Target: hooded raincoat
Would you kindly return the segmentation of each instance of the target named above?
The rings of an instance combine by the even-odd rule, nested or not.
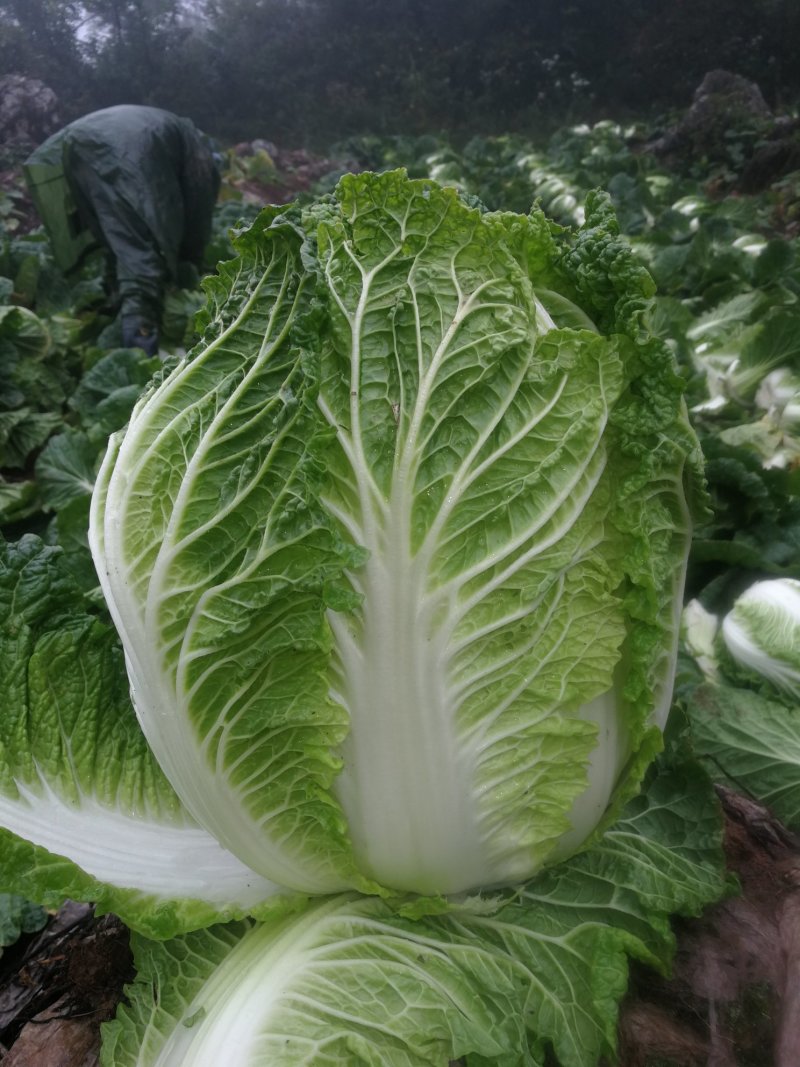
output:
[[[49,138],[26,161],[25,172],[36,206],[51,238],[57,263],[66,272],[76,267],[90,250],[99,247],[106,249],[122,305],[123,337],[131,344],[131,330],[141,329],[146,337],[154,336],[161,313],[165,286],[177,280],[181,261],[201,266],[203,250],[210,236],[212,214],[219,186],[219,175],[208,140],[189,120],[157,108],[123,105],[85,115]]]

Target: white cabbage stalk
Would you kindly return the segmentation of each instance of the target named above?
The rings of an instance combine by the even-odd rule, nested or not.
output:
[[[769,373],[762,381],[756,393],[755,401],[757,406],[766,412],[784,428],[797,428],[800,424],[800,379],[790,368],[782,367]]]
[[[702,341],[693,346],[693,362],[696,369],[705,376],[708,399],[691,408],[696,413],[714,413],[727,406],[734,393],[732,386],[732,377],[739,364],[737,344],[713,346],[711,341]]]
[[[781,448],[772,456],[761,465],[766,469],[787,469],[797,458],[797,451],[787,448]]]
[[[687,196],[681,198],[673,203],[672,210],[691,218],[695,218],[706,211],[708,206],[708,202],[701,198],[693,196]]]
[[[738,238],[733,243],[733,247],[754,256],[759,256],[766,246],[767,242],[763,236],[755,234],[745,234]]]
[[[722,623],[722,634],[726,647],[737,664],[762,676],[782,691],[794,698],[800,698],[800,581],[786,578],[757,582],[740,596]]]
[[[705,609],[698,599],[693,599],[685,607],[682,619],[682,636],[687,649],[695,660],[705,676],[712,680],[717,680],[719,672],[718,661],[715,649],[715,641],[719,627],[719,618]]]
[[[716,414],[728,406],[729,401],[724,395],[720,394],[712,395],[710,399],[703,401],[693,406],[690,410],[695,414]]]

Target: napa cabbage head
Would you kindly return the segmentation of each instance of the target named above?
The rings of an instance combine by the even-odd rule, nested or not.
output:
[[[533,214],[487,214],[450,190],[397,173],[345,177],[333,195],[304,208],[268,209],[237,241],[238,256],[211,281],[202,342],[135,409],[126,432],[113,438],[94,493],[90,540],[104,593],[123,642],[135,712],[161,769],[192,818],[250,870],[276,884],[316,895],[351,888],[445,894],[519,882],[582,845],[617,813],[656,750],[670,700],[698,455],[669,352],[641,332],[640,314],[653,285],[620,238],[606,197],[590,196],[584,225],[574,237]]]
[[[721,629],[723,641],[734,666],[755,678],[765,679],[785,697],[795,700],[800,699],[800,581],[789,578],[779,578],[756,582],[737,598],[732,608],[723,619]]]

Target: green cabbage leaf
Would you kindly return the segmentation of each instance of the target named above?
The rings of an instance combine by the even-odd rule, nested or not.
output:
[[[150,936],[162,937],[246,914],[277,893],[277,887],[258,878],[190,818],[154,761],[136,721],[130,701],[121,648],[115,630],[86,599],[70,573],[64,553],[29,534],[16,544],[0,544],[0,812],[3,887],[55,908],[66,898],[95,901],[101,909],[114,911]]]
[[[800,831],[800,721],[796,704],[790,706],[752,690],[725,685],[706,685],[698,686],[691,695],[688,705],[695,753],[706,763],[711,774],[764,804],[793,831]]]

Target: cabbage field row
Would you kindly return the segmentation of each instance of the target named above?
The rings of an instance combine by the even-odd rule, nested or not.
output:
[[[262,148],[243,158],[230,152],[209,257],[226,263],[202,289],[169,292],[157,358],[123,347],[98,262],[67,280],[56,270],[44,233],[28,227],[22,186],[0,192],[0,818],[0,942],[10,945],[69,897],[118,914],[130,928],[137,976],[102,1040],[105,1067],[199,1064],[510,1065],[582,1067],[613,1061],[631,960],[666,973],[676,952],[675,917],[696,918],[738,891],[726,870],[718,787],[765,806],[788,836],[800,830],[800,177],[792,175],[755,196],[737,193],[735,172],[673,174],[647,150],[640,130],[608,123],[562,129],[544,149],[515,138],[476,139],[458,150],[438,139],[360,138],[330,152],[356,179],[331,171],[300,190]],[[705,1053],[739,1039],[719,1027],[710,996],[691,1029]],[[455,741],[410,709],[457,707],[465,726]],[[477,752],[478,783],[466,802],[445,750],[452,742],[454,764]],[[667,1044],[637,1052],[641,1065],[700,1063]],[[789,1014],[769,1026],[779,1066],[791,1065]],[[361,377],[346,389],[332,369],[351,338]],[[281,186],[297,205],[260,214],[259,188]],[[452,697],[436,668],[435,645],[456,647]],[[582,709],[540,729],[537,698]],[[382,352],[417,350],[420,365],[392,377]],[[549,345],[560,380],[526,364],[532,345]],[[532,602],[546,617],[535,646],[519,622]],[[675,667],[674,701],[661,745],[663,681]],[[280,726],[265,738],[260,723],[262,689]],[[580,807],[577,767],[598,811]],[[685,608],[669,602],[685,571]],[[474,804],[487,846],[463,814]],[[405,589],[391,568],[411,559]],[[412,648],[415,629],[426,632],[431,648]],[[174,698],[188,723],[162,713]],[[603,676],[617,706],[596,695]],[[579,628],[597,635],[579,654]],[[505,412],[504,432],[486,397]]]

